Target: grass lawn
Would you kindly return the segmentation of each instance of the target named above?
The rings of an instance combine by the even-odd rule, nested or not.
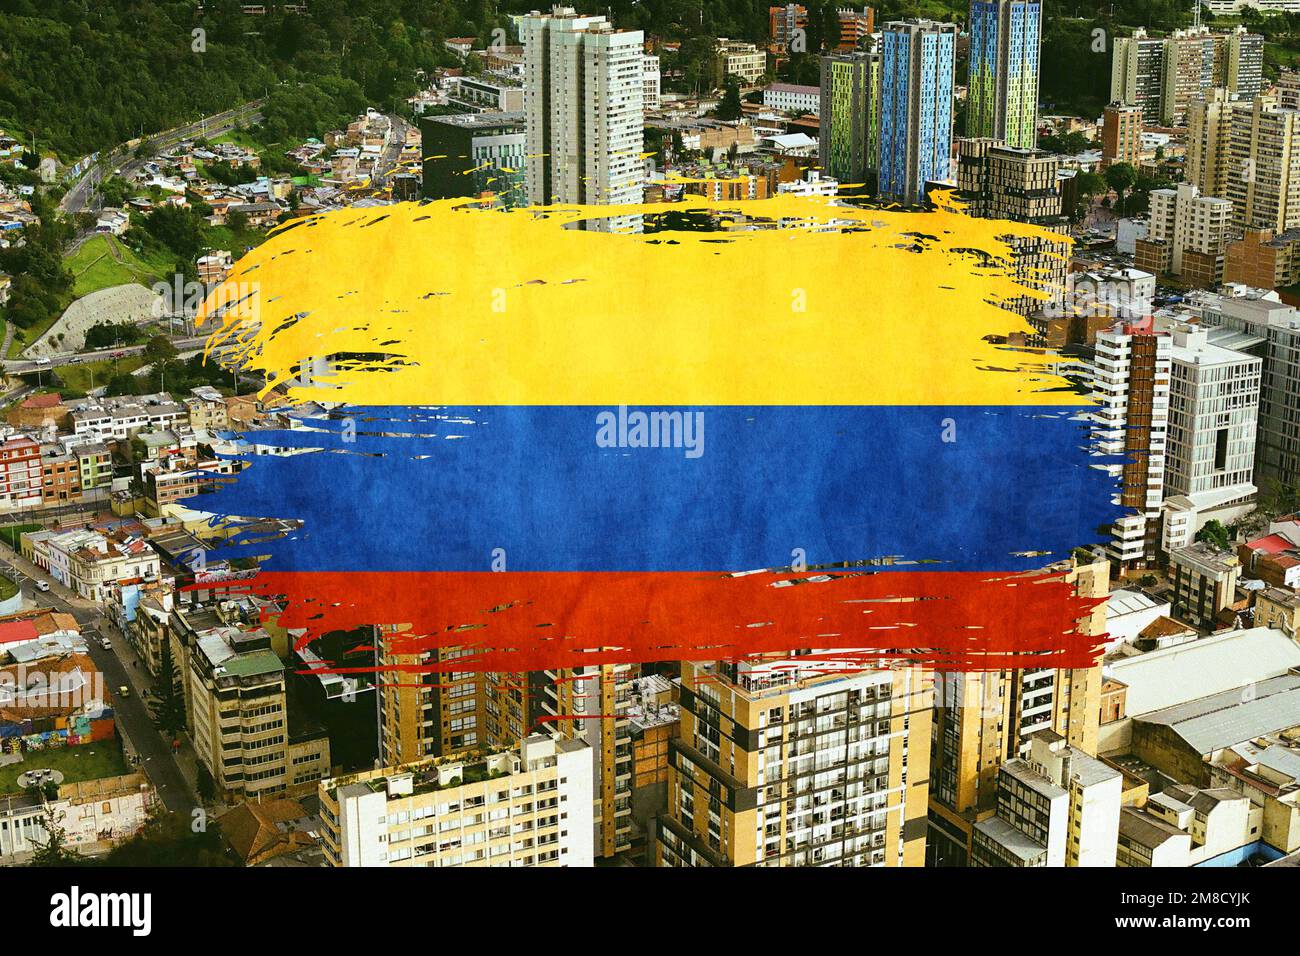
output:
[[[134,282],[149,286],[170,273],[175,265],[163,255],[141,258],[120,241],[116,243],[121,262],[111,252],[108,236],[99,235],[88,239],[65,263],[74,277],[73,293],[77,297],[111,286]]]
[[[47,321],[28,328],[14,327],[14,335],[7,353],[5,357],[10,358],[18,357],[19,352],[33,342],[47,331],[61,315],[61,311],[51,314]]]
[[[15,794],[23,792],[17,784],[17,779],[24,771],[37,769],[52,769],[62,772],[66,783],[123,775],[131,771],[120,751],[120,745],[116,739],[107,740],[24,754],[24,761],[0,767],[0,794]]]
[[[82,392],[88,392],[92,389],[104,386],[114,374],[129,374],[146,364],[142,356],[133,354],[115,361],[111,359],[99,361],[64,365],[59,367],[57,374],[66,388]]]
[[[4,601],[9,599],[18,593],[19,588],[16,582],[3,575],[0,575],[0,601]]]
[[[21,534],[32,531],[40,530],[43,526],[39,524],[15,524],[0,528],[0,538],[12,548],[16,551],[19,550]]]

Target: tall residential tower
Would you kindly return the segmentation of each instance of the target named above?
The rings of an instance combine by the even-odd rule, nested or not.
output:
[[[966,119],[966,135],[970,137],[989,137],[1000,140],[1008,146],[1030,149],[1035,148],[1039,72],[1041,3],[1037,0],[972,0],[969,25],[970,41],[969,80]]]

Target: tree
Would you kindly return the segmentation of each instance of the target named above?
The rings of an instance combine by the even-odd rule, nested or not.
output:
[[[38,819],[38,824],[45,833],[44,839],[37,837],[30,839],[35,848],[29,865],[33,867],[61,867],[73,864],[77,859],[76,855],[67,849],[67,837],[66,830],[61,824],[62,814],[57,815],[53,806],[47,804],[43,816]]]
[[[163,735],[175,737],[186,729],[186,715],[180,670],[173,657],[170,640],[164,639],[161,643],[158,689],[151,693],[150,711],[155,724]]]
[[[742,114],[742,107],[738,80],[734,77],[727,77],[725,93],[716,111],[717,118],[725,120],[739,120]]]
[[[177,354],[177,350],[170,340],[164,335],[155,335],[149,339],[145,345],[142,353],[145,361],[151,364],[166,362],[175,358]]]
[[[1220,551],[1228,550],[1231,545],[1230,535],[1226,527],[1218,519],[1210,519],[1195,535],[1195,541],[1209,543]]]
[[[205,802],[209,802],[215,799],[216,795],[215,781],[205,765],[200,762],[196,769],[196,788],[200,799]]]
[[[1117,194],[1121,215],[1125,207],[1125,195],[1127,191],[1136,182],[1136,172],[1130,163],[1115,163],[1106,168],[1105,177],[1106,182]]]

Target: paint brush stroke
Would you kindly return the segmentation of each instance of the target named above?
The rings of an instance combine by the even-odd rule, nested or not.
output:
[[[1078,597],[1061,576],[884,571],[869,573],[715,575],[634,573],[263,573],[245,587],[266,596],[289,595],[293,601],[278,623],[315,632],[420,622],[412,631],[386,639],[388,653],[411,656],[440,647],[455,647],[473,652],[444,666],[457,670],[525,671],[606,663],[686,659],[726,659],[793,649],[840,649],[862,660],[901,660],[946,669],[1091,666],[1100,639],[1077,634],[1078,622],[1089,615],[1098,600]],[[443,666],[432,662],[393,665],[395,670],[436,671]]]
[[[336,212],[298,220],[243,257],[206,303],[200,321],[226,360],[263,372],[295,400],[404,405],[800,405],[1018,405],[1079,404],[1039,356],[1010,353],[983,339],[1029,326],[998,305],[1031,293],[1013,279],[1006,236],[1046,236],[1066,251],[1068,239],[1028,225],[972,218],[946,206],[918,213],[828,205],[814,196],[710,205],[697,197],[672,209],[844,224],[836,232],[799,229],[620,236],[562,228],[564,223],[601,210],[485,212],[445,201]],[[317,359],[331,359],[329,371],[308,381],[302,371]]]
[[[1117,486],[1086,449],[1087,426],[1063,409],[871,406],[723,407],[677,410],[698,434],[697,458],[689,448],[608,448],[597,445],[602,409],[547,406],[473,409],[338,409],[330,419],[307,419],[305,429],[251,432],[246,437],[271,446],[323,449],[289,456],[252,456],[238,479],[188,503],[217,515],[301,519],[301,530],[274,544],[266,569],[290,571],[477,571],[502,565],[517,571],[730,571],[788,566],[796,556],[810,564],[886,558],[962,571],[1030,571],[1093,541],[1120,512],[1111,502]],[[257,542],[231,548],[232,557],[265,554],[267,545]]]

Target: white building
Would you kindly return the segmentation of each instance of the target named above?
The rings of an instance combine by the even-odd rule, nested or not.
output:
[[[550,866],[589,867],[593,865],[593,756],[586,742],[531,735],[513,751],[497,751],[479,756],[436,759],[322,781],[319,787],[325,857],[332,866]]]
[[[1097,333],[1093,388],[1100,407],[1093,415],[1095,448],[1100,455],[1115,456],[1105,469],[1122,483],[1117,495],[1128,512],[1115,521],[1108,550],[1112,560],[1123,567],[1146,566],[1155,559],[1158,523],[1163,494],[1170,383],[1170,336],[1153,333],[1150,323],[1118,323],[1112,329]],[[1132,463],[1126,475],[1125,459]]]
[[[648,111],[658,109],[660,104],[661,86],[660,60],[657,55],[644,55],[642,59],[643,99],[643,110]]]
[[[1166,506],[1165,549],[1184,547],[1204,523],[1214,516],[1227,525],[1251,508],[1257,489],[1253,482],[1262,359],[1211,343],[1205,328],[1182,324],[1172,330],[1170,401],[1165,483],[1166,494],[1183,499]]]
[[[572,8],[556,6],[551,14],[530,14],[518,20],[525,49],[525,78],[526,152],[530,159],[527,169],[527,191],[530,204],[573,203],[618,205],[640,203],[643,197],[643,32],[618,30],[603,16],[578,16]],[[585,228],[599,231],[640,232],[641,217],[633,215],[586,222]]]
[[[820,87],[781,83],[772,83],[763,90],[763,105],[776,110],[794,113],[818,114],[820,108]]]
[[[1118,770],[1072,746],[1054,731],[1042,731],[1032,736],[1029,757],[1009,760],[999,768],[996,815],[976,824],[972,844],[971,865],[989,867],[1114,867],[1124,778]]]
[[[1225,253],[1234,206],[1226,199],[1200,195],[1196,186],[1184,182],[1175,188],[1151,190],[1147,242],[1160,243],[1164,256],[1160,269],[1181,276],[1185,270],[1185,253],[1190,251],[1204,255],[1220,257]]]

